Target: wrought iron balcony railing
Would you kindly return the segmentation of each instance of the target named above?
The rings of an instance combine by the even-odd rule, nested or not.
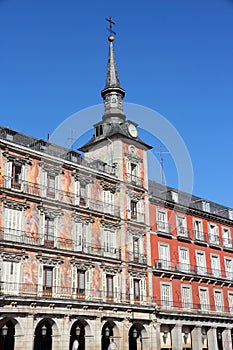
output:
[[[9,180],[13,179],[5,176],[4,177],[3,187],[7,189],[11,189],[19,191],[26,194],[57,200],[57,201],[69,203],[75,205],[107,214],[116,216],[120,217],[120,211],[119,206],[109,204],[105,202],[91,198],[81,196],[74,193],[56,189],[54,188],[52,189],[46,186],[28,182],[23,180],[15,187],[9,187]]]
[[[147,258],[145,254],[141,254],[133,252],[128,252],[128,261],[133,263],[146,264],[147,262]]]
[[[143,182],[141,178],[136,176],[129,173],[127,173],[126,176],[126,181],[131,184],[135,186],[142,187],[143,187]]]
[[[213,268],[207,268],[206,266],[192,265],[184,262],[178,263],[180,262],[175,262],[168,260],[159,259],[155,259],[154,262],[154,266],[155,270],[153,271],[165,271],[173,273],[174,272],[187,274],[199,276],[205,276],[214,278],[225,279],[231,281],[233,281],[233,271],[224,270]]]
[[[156,223],[156,227],[157,233],[166,234],[167,234],[171,235],[172,231],[171,229],[171,225],[166,222],[162,221],[157,221]]]
[[[177,235],[178,237],[182,237],[186,238],[191,239],[191,234],[190,230],[184,227],[177,226],[179,227],[175,228],[177,229]]]
[[[3,242],[8,242],[29,245],[38,246],[42,246],[50,248],[54,248],[72,251],[82,254],[87,254],[105,257],[108,257],[116,259],[121,260],[121,251],[120,249],[103,245],[102,247],[85,243],[78,244],[75,240],[56,237],[50,237],[50,239],[45,239],[45,237],[40,234],[6,228],[2,228],[0,231],[0,240]]]

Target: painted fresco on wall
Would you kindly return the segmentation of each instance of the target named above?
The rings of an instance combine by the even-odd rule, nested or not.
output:
[[[72,232],[72,216],[71,211],[64,210],[63,213],[63,214],[60,219],[59,231],[58,235],[60,238],[60,246],[65,249],[72,249],[72,239],[73,241]]]
[[[99,253],[101,248],[101,240],[100,229],[100,225],[99,220],[97,220],[93,223],[92,228],[92,240],[91,245],[93,245],[93,252],[95,252]]]
[[[102,279],[100,266],[99,264],[95,264],[95,267],[93,271],[93,281],[94,297],[97,298],[101,298],[103,297],[102,292],[102,282],[101,284]]]
[[[30,194],[35,194],[39,195],[40,191],[40,175],[39,166],[39,162],[40,161],[32,159],[31,164],[28,168],[27,175],[27,192],[32,193]]]
[[[60,200],[64,202],[72,203],[73,194],[72,191],[72,180],[71,175],[68,171],[64,171],[64,172],[61,176],[61,185]]]
[[[37,260],[35,256],[36,255],[32,253],[32,255],[24,262],[23,271],[23,293],[27,294],[27,293],[31,294],[32,293],[37,293],[38,275],[38,267]]]
[[[66,294],[68,293],[68,288],[71,288],[72,284],[72,274],[71,270],[70,259],[66,259],[62,265],[61,266],[61,287],[63,290],[65,295]]]
[[[35,203],[31,203],[29,208],[26,210],[25,225],[25,232],[27,236],[32,238],[36,240],[39,238],[39,223],[40,215]]]

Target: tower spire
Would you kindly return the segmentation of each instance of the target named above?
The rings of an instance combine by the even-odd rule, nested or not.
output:
[[[117,34],[112,30],[112,25],[115,24],[110,17],[106,19],[109,23],[109,27],[110,35],[108,36],[109,46],[108,64],[107,66],[106,83],[105,88],[101,91],[101,95],[104,101],[105,112],[102,118],[103,122],[104,121],[119,123],[125,120],[125,115],[123,111],[123,99],[125,95],[125,91],[120,86],[120,81],[119,81],[114,52],[113,44],[114,38],[113,34]]]

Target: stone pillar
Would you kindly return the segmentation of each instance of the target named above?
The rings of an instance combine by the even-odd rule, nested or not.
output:
[[[22,350],[22,349],[26,350],[30,350],[33,348],[34,342],[34,319],[33,315],[29,315],[27,318],[21,319],[17,319],[24,328],[25,329],[20,329],[16,324],[15,333],[15,343],[14,350]]]
[[[227,329],[223,330],[222,334],[223,350],[232,350],[232,346],[231,331],[230,329]]]
[[[209,349],[214,350],[218,350],[217,337],[216,327],[211,327],[207,332],[208,348]]]
[[[202,349],[202,335],[201,328],[200,326],[196,326],[192,331],[191,334],[192,332],[192,350],[198,350]]]
[[[150,343],[148,347],[148,349],[153,350],[160,350],[160,324],[158,323],[154,320],[153,322],[152,320],[151,328],[150,326],[151,332]]]
[[[61,349],[69,349],[70,341],[70,334],[71,322],[69,316],[65,316],[62,321],[61,324],[60,334],[62,334],[61,341]],[[53,348],[56,349],[55,347],[55,343],[53,340]]]
[[[171,330],[172,340],[172,350],[182,350],[182,329],[181,325],[177,325]],[[211,350],[213,350],[212,348]]]

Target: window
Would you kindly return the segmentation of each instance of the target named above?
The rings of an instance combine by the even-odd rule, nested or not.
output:
[[[101,124],[99,125],[97,125],[95,129],[95,136],[97,137],[102,135],[103,133],[103,125]]]
[[[103,209],[104,213],[108,213],[114,215],[114,195],[111,191],[107,190],[103,190]]]
[[[132,184],[137,186],[141,186],[140,169],[139,164],[131,162],[130,160],[127,160],[126,167],[127,165],[126,178],[127,176],[127,181]]]
[[[137,262],[139,261],[139,238],[133,238],[133,260]]]
[[[179,258],[180,266],[180,270],[185,272],[189,272],[190,268],[189,256],[189,252],[188,248],[183,247],[179,247]]]
[[[216,277],[221,277],[220,262],[220,260],[219,255],[217,255],[211,254],[211,263],[212,271],[212,275]]]
[[[112,275],[106,275],[106,293],[107,299],[108,299],[112,300],[114,296],[114,276]]]
[[[47,196],[50,198],[55,198],[55,176],[53,175],[48,174],[47,177]]]
[[[208,223],[209,238],[209,242],[215,244],[219,245],[220,241],[219,243],[219,235],[218,226],[214,224],[210,223]]]
[[[206,261],[205,252],[203,251],[196,251],[196,255],[197,271],[195,271],[199,274],[202,274],[203,275],[207,273],[206,268]]]
[[[91,247],[87,247],[86,244],[86,238],[87,224],[83,222],[76,222],[74,223],[73,240],[73,249],[76,251],[82,251],[86,248],[89,252]]]
[[[3,219],[4,239],[18,241],[20,241],[20,237],[22,233],[22,211],[15,209],[8,208],[4,207],[3,215]]]
[[[208,310],[209,308],[209,300],[208,289],[203,287],[199,287],[199,294],[200,304],[201,310]]]
[[[167,212],[163,210],[159,210],[161,209],[157,210],[157,231],[166,232],[164,233],[169,233],[168,231],[168,227]]]
[[[233,292],[228,292],[228,299],[229,311],[232,312],[233,312]]]
[[[53,247],[54,245],[54,220],[48,217],[45,217],[44,228],[44,244],[47,246]]]
[[[208,212],[210,212],[210,203],[205,201],[203,201],[202,204],[202,210]]]
[[[225,264],[226,278],[232,280],[233,278],[233,262],[232,258],[225,257]]]
[[[134,286],[134,300],[136,301],[140,301],[140,280],[136,279],[133,280]]]
[[[202,222],[201,220],[197,220],[195,219],[193,223],[194,227],[194,231],[195,239],[198,240],[203,241],[204,239],[204,234],[202,230]]]
[[[76,292],[77,296],[83,296],[85,293],[85,271],[83,270],[79,270],[78,268],[77,273],[77,279]]]
[[[161,305],[164,306],[171,306],[173,305],[172,298],[172,288],[171,284],[167,283],[161,283]]]
[[[103,232],[103,245],[104,255],[110,257],[116,257],[116,249],[117,243],[116,245],[117,240],[116,233],[115,231],[107,230],[109,229],[104,229]]]
[[[137,217],[137,202],[133,200],[131,200],[130,207],[131,213],[131,217],[132,219],[136,219]]]
[[[231,232],[229,228],[227,228],[223,227],[222,230],[222,234],[223,246],[226,247],[232,247],[232,245]]]
[[[17,189],[21,189],[22,179],[22,165],[13,164],[12,167],[12,188]]]
[[[177,231],[178,235],[184,236],[187,237],[188,235],[187,227],[186,218],[185,216],[178,215],[176,216],[177,226]]]
[[[21,263],[17,262],[18,263],[11,261],[3,261],[2,264],[1,273],[2,271],[2,276],[0,276],[1,287],[4,291],[6,293],[10,292],[12,294],[17,295],[20,289],[21,285],[20,286],[21,278]]]
[[[223,312],[224,311],[223,298],[222,291],[220,290],[215,289],[214,291],[214,295],[215,309],[217,311]]]
[[[182,307],[185,308],[192,308],[192,295],[191,286],[187,285],[183,284],[185,285],[181,285],[181,289],[182,303]]]
[[[172,200],[177,203],[178,203],[178,192],[174,191],[171,191]]]
[[[52,296],[53,280],[53,268],[51,267],[44,267],[43,272],[43,295],[46,296]]]
[[[168,244],[162,243],[160,241],[159,246],[159,262],[161,263],[161,267],[164,269],[169,269],[170,267],[170,246]]]

